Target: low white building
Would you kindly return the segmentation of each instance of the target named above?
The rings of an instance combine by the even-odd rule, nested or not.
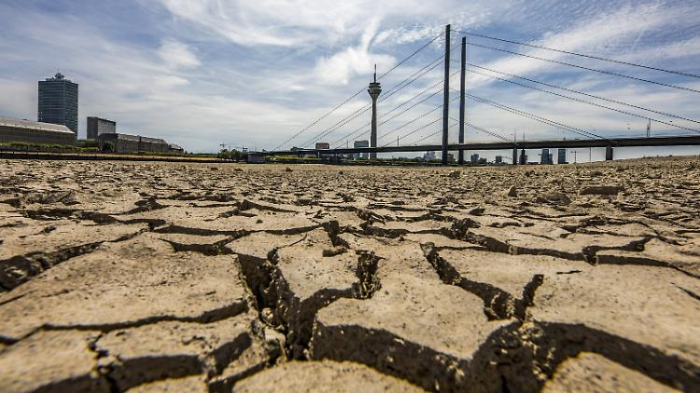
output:
[[[17,142],[21,142],[35,144],[50,144],[71,145],[75,144],[76,135],[68,127],[61,125],[0,117],[0,143]]]

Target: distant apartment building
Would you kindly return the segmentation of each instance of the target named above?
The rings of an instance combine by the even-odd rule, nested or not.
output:
[[[424,154],[423,159],[425,161],[432,161],[436,160],[436,152],[434,151],[429,151]]]
[[[110,120],[104,119],[97,117],[87,117],[87,139],[97,139],[99,135],[106,133],[116,133],[116,122]]]
[[[53,124],[36,122],[25,120],[20,120],[0,117],[0,143],[19,142],[34,144],[44,144],[73,145],[75,142],[75,134],[65,126]]]
[[[519,157],[518,164],[521,165],[527,165],[528,163],[528,156],[525,149],[522,149]]]
[[[371,143],[367,140],[359,140],[354,142],[354,148],[369,148]],[[355,152],[354,157],[356,159],[360,158],[367,159],[369,158],[369,153],[356,153]]]
[[[567,164],[567,158],[566,149],[561,148],[559,149],[558,150],[558,164]]]
[[[472,154],[470,157],[470,162],[475,165],[479,163],[479,154]]]
[[[53,77],[38,82],[38,122],[64,125],[71,130],[76,138],[78,134],[78,85],[67,79],[59,72]]]
[[[547,165],[552,164],[553,162],[552,154],[551,154],[549,149],[542,149],[541,154],[540,164]]]
[[[315,145],[315,149],[318,150],[325,150],[330,149],[330,144],[326,142],[317,142]]]

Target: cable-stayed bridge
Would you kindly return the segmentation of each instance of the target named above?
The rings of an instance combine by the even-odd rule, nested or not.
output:
[[[367,87],[361,89],[317,119],[288,138],[271,151],[262,151],[262,155],[300,155],[313,154],[332,155],[440,151],[443,165],[448,163],[448,151],[458,151],[458,163],[464,163],[464,150],[512,150],[512,162],[517,163],[518,149],[606,147],[606,159],[612,160],[615,147],[700,145],[700,121],[665,110],[588,92],[581,89],[519,75],[514,72],[468,61],[467,53],[476,49],[504,53],[510,56],[586,73],[587,78],[609,78],[685,94],[700,94],[690,83],[680,84],[666,80],[669,75],[676,79],[698,81],[700,75],[657,67],[499,38],[471,32],[455,31],[463,37],[453,45],[451,26],[447,25],[444,34],[437,35],[400,61],[384,74],[377,76],[369,91],[376,103],[367,99]],[[627,118],[641,119],[648,123],[646,135],[614,137],[519,108],[501,98],[487,97],[467,85],[467,75],[537,93],[568,103],[582,104],[589,108]],[[533,140],[518,140],[515,132],[511,136],[474,124],[472,113],[466,111],[473,105],[482,105],[556,130],[569,138]],[[418,54],[437,42],[444,44],[444,52],[376,97],[379,82],[417,58]],[[483,134],[498,141],[464,141],[467,132]],[[651,136],[651,125],[675,130],[672,134]],[[332,137],[333,142],[321,149],[312,148],[316,143]],[[350,147],[350,143],[370,139],[369,147]],[[427,85],[414,94],[407,94],[409,86]],[[459,129],[456,140],[450,140],[450,133],[455,128]],[[498,43],[515,46],[520,49],[497,47]],[[545,57],[547,53],[553,53],[566,59]],[[452,54],[459,49],[460,59],[454,59]],[[440,136],[440,144],[429,142]],[[608,69],[607,64],[624,70]],[[321,126],[329,121],[333,124]]]

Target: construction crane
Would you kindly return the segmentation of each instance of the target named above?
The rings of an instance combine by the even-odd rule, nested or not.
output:
[[[247,152],[248,150],[248,148],[247,147],[235,146],[234,144],[226,143],[222,143],[219,145],[222,149],[233,148],[239,150],[243,152]]]

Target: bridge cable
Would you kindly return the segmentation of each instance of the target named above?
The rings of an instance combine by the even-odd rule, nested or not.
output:
[[[693,74],[680,71],[669,70],[656,67],[639,64],[597,56],[584,54],[558,49],[551,48],[539,45],[521,42],[498,38],[476,33],[472,33],[464,31],[458,31],[461,33],[470,36],[478,37],[518,45],[555,52],[582,57],[585,58],[602,61],[624,65],[637,67],[657,71],[684,76],[695,78],[700,78],[700,75]]]
[[[319,118],[315,121],[292,136],[277,146],[271,151],[276,151],[281,147],[294,139],[311,128],[349,102],[363,92],[365,88],[363,88]],[[443,35],[439,34],[415,51],[401,61],[388,71],[377,78],[378,80],[388,75],[402,65],[412,58],[418,53],[430,45]]]
[[[444,81],[438,81],[437,83],[405,102],[388,112],[389,114],[395,110],[399,107],[425,93],[430,89],[435,87],[440,84],[444,83]],[[354,137],[353,141],[358,139],[363,136],[371,132],[371,130],[368,130],[363,133],[355,137]],[[360,127],[342,139],[349,139],[350,135],[351,135],[361,130],[364,127]],[[429,96],[428,98],[431,98],[439,93],[443,90],[441,89]],[[410,109],[414,107],[422,102],[426,101],[428,99],[425,99],[420,102],[416,104],[407,109]],[[449,76],[451,78],[458,74],[461,71],[456,72]],[[379,124],[385,124],[388,120],[381,123]],[[406,110],[399,114],[406,113]],[[450,102],[457,100],[455,99],[451,100]],[[438,108],[442,106],[441,104]],[[395,115],[392,119],[396,117]]]
[[[388,75],[399,67],[405,63],[421,51],[426,48],[434,42],[434,41],[443,36],[442,32],[440,34],[436,36],[407,57],[405,58],[388,71],[377,78],[379,80]]]
[[[415,146],[419,145],[417,144],[425,140],[438,135],[439,134],[444,130],[441,129],[431,134],[416,141],[411,145]]]
[[[618,109],[595,103],[590,101],[577,98],[542,89],[536,87],[523,84],[509,80],[490,75],[477,71],[471,70],[467,70],[468,72],[480,75],[516,85],[537,91],[546,93],[578,102],[606,109],[623,114],[656,122],[677,128],[698,133],[700,133],[700,130],[671,123],[623,110]]]
[[[505,142],[512,143],[517,146],[517,143],[501,135],[483,128],[468,122],[465,122],[465,126],[466,125],[478,131],[480,131],[502,140]]]
[[[315,121],[298,132],[291,137],[281,143],[271,151],[277,151],[279,148],[293,140],[311,128],[349,102],[363,92],[365,88],[363,88],[357,92],[327,113],[319,118]]]
[[[428,73],[441,64],[444,57],[444,55],[442,55],[421,69],[390,89],[385,96],[377,102],[381,102],[389,98],[404,88],[408,86]],[[301,146],[304,147],[328,135],[349,123],[364,113],[371,109],[371,103],[360,108],[354,112],[325,130]]]
[[[427,92],[432,89],[443,83],[442,81],[438,81],[438,82],[422,91],[416,95],[401,103],[389,111],[385,113],[378,117],[378,121],[401,107],[406,104],[419,97]],[[370,122],[359,127],[335,142],[333,144],[349,139],[352,135],[362,130],[371,125],[371,120]],[[364,135],[369,131],[364,133],[357,136],[354,140]]]
[[[473,100],[478,101],[515,114],[552,126],[559,128],[562,128],[568,131],[573,132],[591,139],[594,137],[601,139],[610,141],[609,139],[591,132],[578,128],[574,127],[536,115],[498,103],[466,93],[465,96]]]
[[[424,76],[438,66],[443,63],[442,59],[446,56],[442,55],[405,80],[388,92],[388,94],[379,98],[378,103],[381,103],[392,96],[401,89],[408,86],[418,79]],[[383,118],[389,114],[435,87],[444,82],[439,80],[436,84],[427,88],[413,97],[399,104],[391,110],[380,115],[378,120]],[[354,134],[371,125],[371,121],[346,134],[344,137],[342,137],[331,144],[337,146],[340,142],[348,140]],[[409,82],[397,89],[397,87],[407,80],[429,67],[431,67],[414,78]],[[364,107],[362,114],[371,108],[371,103]],[[365,135],[367,133],[364,133],[359,136]],[[437,64],[432,64],[437,61]],[[344,123],[343,126],[347,124],[348,123]],[[353,140],[357,140],[358,137]]]
[[[442,120],[442,118],[438,118],[433,121],[418,128],[412,131],[406,135],[404,137],[406,137],[424,129]],[[386,144],[381,146],[381,147],[385,147],[389,146],[393,144],[393,141]],[[404,138],[400,137],[399,139]]]
[[[666,112],[650,109],[620,101],[599,96],[568,88],[543,82],[531,79],[517,75],[504,72],[473,64],[467,63],[468,66],[485,70],[491,72],[511,77],[546,86],[562,90],[587,96],[593,98],[608,102],[626,106],[674,118],[700,124],[700,121],[695,120]]]
[[[442,108],[442,104],[441,104],[424,113],[423,113],[416,117],[408,121],[388,132],[387,132],[380,136],[378,136],[378,140],[384,139],[386,137],[406,127],[407,126],[412,124],[428,115],[433,113],[439,109]]]
[[[615,72],[596,69],[565,62],[551,59],[544,58],[503,49],[472,43],[468,45],[516,55],[551,63],[573,67],[585,70],[618,77],[639,81],[671,88],[681,90],[697,93],[700,93],[700,90],[681,86],[664,83],[636,77]]]
[[[402,129],[411,124],[412,124],[428,115],[443,107],[443,104],[441,104],[427,112],[423,113],[417,117],[388,132],[383,135],[378,137],[378,140],[384,139],[386,137]],[[452,102],[460,98],[457,96],[448,102]]]
[[[442,59],[444,59],[445,55],[441,55],[423,68],[407,78],[393,88],[389,90],[388,94],[380,97],[378,103],[382,102],[394,95],[395,93],[414,82],[416,80],[424,76],[438,66],[443,63]],[[405,101],[391,110],[379,116],[380,119],[391,113],[407,103],[423,94],[432,88],[444,82],[440,81],[434,85],[426,89],[417,95]],[[371,120],[370,122],[352,131],[345,136],[333,142],[332,145],[336,145],[340,142],[347,140],[354,134],[371,125]],[[371,103],[362,108],[362,114],[371,108]],[[400,85],[412,77],[415,76],[412,80],[399,88]],[[461,44],[457,44],[452,47],[453,50]],[[459,73],[459,72],[452,74],[451,77]],[[366,134],[366,132],[359,136],[361,136]],[[356,140],[360,137],[358,137],[353,140]],[[430,68],[426,70],[429,66]]]
[[[501,135],[491,131],[482,128],[465,121],[465,125],[469,126],[479,131],[481,131],[494,137],[502,140],[506,142],[514,142],[509,139]],[[450,117],[451,119],[455,121],[459,124],[459,120],[451,116]]]
[[[434,121],[418,128],[412,131],[407,134],[400,137],[399,136],[399,140],[407,138],[407,137],[416,133],[434,124],[439,121],[442,121],[442,118],[439,118]],[[453,128],[459,124],[454,124],[450,126],[449,125],[448,130],[449,130]],[[394,142],[391,142],[387,144],[382,146],[382,147],[386,147],[391,145]]]

